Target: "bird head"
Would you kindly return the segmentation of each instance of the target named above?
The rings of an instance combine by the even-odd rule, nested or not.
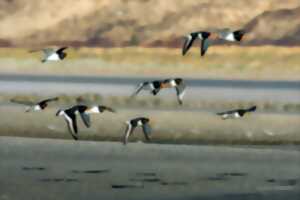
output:
[[[67,53],[63,52],[59,54],[60,59],[63,59],[67,57]]]
[[[234,36],[237,41],[240,41],[245,38],[246,31],[241,29],[242,30],[237,30],[233,32]]]
[[[211,35],[211,33],[209,32],[202,32],[202,37],[205,39],[209,38]]]

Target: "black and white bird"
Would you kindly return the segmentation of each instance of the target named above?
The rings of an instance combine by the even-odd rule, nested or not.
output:
[[[227,41],[233,42],[237,42],[242,40],[244,35],[245,35],[246,31],[244,30],[239,30],[231,31],[231,30],[227,28],[225,29],[224,29],[217,31],[219,38]]]
[[[157,80],[148,82],[144,82],[138,85],[137,89],[135,91],[132,96],[133,97],[137,95],[142,90],[146,90],[150,91],[151,94],[156,95],[157,95],[160,90],[164,88],[176,88],[177,98],[180,105],[183,103],[183,98],[185,94],[186,85],[183,79],[179,78],[175,78],[173,79]]]
[[[126,121],[127,126],[126,128],[124,137],[123,142],[126,146],[129,136],[133,134],[133,130],[134,131],[136,127],[142,127],[145,138],[148,141],[150,141],[151,137],[150,138],[151,132],[151,128],[149,124],[151,119],[143,117],[139,117],[139,118],[132,119],[128,121]]]
[[[210,38],[211,34],[210,32],[203,31],[199,31],[197,32],[193,32],[187,35],[185,41],[183,45],[182,52],[183,57],[188,51],[191,47],[194,42],[197,38],[201,40],[200,52],[201,56],[204,56],[207,50],[209,45],[209,41],[208,39]]]
[[[67,55],[68,54],[63,51],[69,47],[62,47],[56,50],[51,48],[48,48],[40,50],[36,50],[30,51],[31,53],[39,51],[43,51],[44,55],[44,58],[41,60],[43,63],[47,61],[59,61],[64,59],[64,57],[65,59]]]
[[[217,115],[220,115],[224,120],[227,119],[235,119],[243,117],[246,113],[252,112],[256,111],[257,106],[252,106],[252,107],[245,109],[239,109],[227,111],[225,112],[217,113]]]
[[[27,107],[25,111],[26,112],[37,111],[41,111],[45,109],[48,105],[49,102],[57,101],[60,99],[57,97],[53,98],[51,98],[40,101],[39,102],[25,101],[13,99],[9,100],[13,103],[22,104],[22,105],[26,105]]]
[[[62,110],[64,109],[59,109],[56,114],[56,116],[63,116],[65,119],[67,123],[69,131],[74,139],[77,140],[78,140],[78,130],[77,125],[76,114],[80,114],[82,120],[86,127],[89,128],[91,125],[90,114],[95,113],[103,113],[104,111],[115,112],[115,110],[109,107],[100,105],[96,106],[93,106],[89,107],[85,105],[76,105],[68,109]]]

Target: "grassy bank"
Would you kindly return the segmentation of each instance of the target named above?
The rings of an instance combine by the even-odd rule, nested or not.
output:
[[[146,116],[152,119],[151,125],[153,129],[153,142],[164,143],[177,143],[198,144],[202,143],[219,144],[281,144],[292,143],[296,144],[300,143],[300,136],[299,132],[300,128],[299,119],[299,115],[293,114],[274,114],[254,113],[239,120],[222,120],[212,112],[201,112],[178,110],[140,110],[136,109],[126,110],[119,108],[117,114],[107,113],[92,116],[92,128],[86,129],[78,117],[79,133],[80,140],[91,140],[120,141],[123,136],[125,129],[125,120],[139,116]],[[24,113],[24,108],[17,106],[0,106],[0,135],[5,136],[39,137],[44,138],[62,138],[71,139],[66,126],[64,119],[55,116],[56,108],[52,107],[44,112],[36,113]],[[131,139],[131,141],[144,140],[141,130],[138,130]]]
[[[93,94],[89,93],[87,94],[82,94],[80,97],[84,103],[93,105],[96,104],[102,104],[120,108],[144,109],[165,110],[181,110],[202,111],[206,111],[219,112],[225,110],[239,108],[244,108],[256,105],[260,112],[292,113],[300,113],[300,103],[289,103],[266,101],[234,101],[214,100],[192,99],[186,99],[183,105],[179,105],[176,99],[168,99],[160,97],[147,96],[135,98],[120,96],[102,96],[98,94]],[[7,104],[16,105],[10,103],[10,99],[13,99],[23,101],[29,101],[36,102],[47,97],[35,95],[18,95],[0,94],[0,104],[5,105],[9,105]],[[76,104],[76,99],[80,96],[66,95],[59,95],[59,100],[56,104],[56,106],[60,106],[67,107]]]
[[[300,48],[264,46],[258,47],[220,46],[212,46],[205,57],[199,57],[199,48],[193,48],[186,57],[181,57],[181,49],[149,48],[115,48],[105,49],[91,48],[69,49],[67,59],[62,62],[41,64],[40,61],[41,53],[30,54],[27,49],[0,48],[0,73],[18,73],[41,74],[47,74],[98,75],[115,75],[160,76],[175,76],[236,79],[273,79],[296,80],[300,80]]]

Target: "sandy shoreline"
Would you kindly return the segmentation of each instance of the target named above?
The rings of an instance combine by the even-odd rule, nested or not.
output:
[[[92,128],[85,128],[80,119],[78,117],[79,136],[79,140],[100,141],[121,141],[125,130],[125,121],[136,116],[146,116],[152,119],[152,127],[153,131],[152,140],[153,143],[185,144],[286,144],[300,144],[300,138],[299,129],[300,127],[298,114],[266,113],[262,113],[258,112],[247,116],[240,120],[222,120],[211,111],[201,112],[170,110],[134,110],[116,110],[120,111],[116,114],[107,113],[92,116]],[[2,120],[0,122],[0,136],[11,136],[47,138],[67,139],[72,140],[65,123],[63,119],[55,116],[56,109],[51,107],[44,112],[38,113],[24,113],[24,108],[20,106],[18,107],[0,107],[0,116]],[[137,129],[134,135],[130,137],[130,141],[144,141],[144,137],[141,129]],[[6,113],[10,113],[8,118]]]

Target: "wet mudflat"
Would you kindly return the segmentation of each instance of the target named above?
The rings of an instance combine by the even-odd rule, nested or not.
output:
[[[231,199],[296,199],[300,194],[300,151],[296,148],[280,148],[273,146],[263,147],[236,146],[182,145],[167,145],[136,143],[130,143],[126,146],[116,142],[94,142],[51,139],[40,139],[9,137],[0,137],[0,200],[35,199],[131,199]]]

